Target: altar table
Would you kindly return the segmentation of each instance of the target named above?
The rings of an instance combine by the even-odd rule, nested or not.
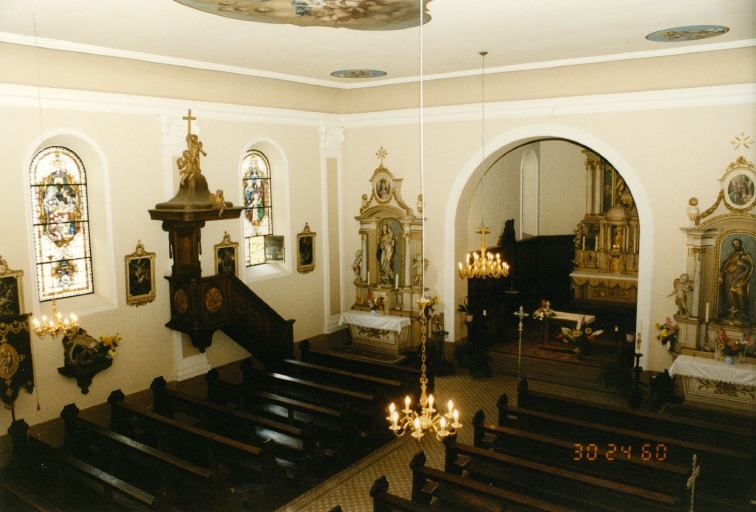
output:
[[[361,311],[349,311],[341,314],[337,325],[348,324],[353,344],[371,350],[394,354],[399,354],[403,351],[410,348],[410,338],[409,333],[411,321],[409,318],[389,315],[374,315],[369,312]]]
[[[554,310],[555,315],[545,317],[543,321],[542,336],[543,334],[543,342],[552,341],[551,328],[552,321],[557,327],[570,327],[574,329],[577,325],[577,322],[583,319],[586,325],[592,324],[595,320],[595,316],[577,313],[562,312]]]
[[[669,374],[673,376],[677,375],[681,377],[686,400],[704,405],[727,409],[737,409],[753,412],[756,408],[756,365],[736,362],[732,365],[727,365],[724,361],[687,355],[679,355],[669,369]]]

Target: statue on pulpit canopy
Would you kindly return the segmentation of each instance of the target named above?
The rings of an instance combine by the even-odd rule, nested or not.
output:
[[[377,248],[377,256],[380,268],[380,282],[389,284],[393,283],[394,279],[393,263],[396,246],[396,239],[388,224],[384,223],[382,227],[379,242]]]

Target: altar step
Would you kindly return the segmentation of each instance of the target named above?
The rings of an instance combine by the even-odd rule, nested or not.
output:
[[[521,376],[531,380],[539,380],[557,384],[598,391],[608,391],[604,384],[604,374],[607,363],[603,361],[596,361],[592,358],[578,359],[571,354],[566,354],[566,358],[554,359],[522,355],[521,362]],[[518,375],[518,354],[509,350],[503,350],[495,345],[488,351],[489,359],[489,366],[492,372],[510,375]]]

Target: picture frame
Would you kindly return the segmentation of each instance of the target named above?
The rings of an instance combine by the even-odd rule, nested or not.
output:
[[[155,253],[146,251],[141,241],[138,241],[134,253],[125,256],[125,271],[126,301],[128,305],[134,306],[138,306],[153,302],[156,296],[155,277]]]
[[[393,194],[393,176],[388,171],[384,170],[375,173],[373,177],[373,194],[379,204],[386,204],[391,198]]]
[[[238,252],[239,244],[232,241],[228,233],[224,231],[224,236],[221,242],[214,246],[215,264],[216,275],[220,275],[232,273],[233,275],[238,276],[239,272]]]
[[[0,256],[0,317],[11,316],[17,316],[21,314],[24,306],[23,289],[23,271],[10,269],[5,259]]]
[[[284,237],[275,235],[266,235],[264,238],[265,262],[285,262],[285,252]]]
[[[297,271],[300,273],[308,273],[314,270],[316,262],[315,241],[316,233],[312,232],[307,222],[303,230],[303,231],[297,234]]]
[[[756,203],[756,169],[750,166],[744,165],[736,165],[729,169],[722,178],[722,190],[725,206],[729,209],[735,211],[747,211],[754,207]]]

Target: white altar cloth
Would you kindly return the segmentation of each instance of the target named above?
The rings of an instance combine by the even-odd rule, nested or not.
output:
[[[393,331],[400,333],[404,327],[409,326],[411,322],[409,318],[389,315],[373,315],[369,312],[361,311],[351,311],[341,313],[338,325],[346,324],[388,331]]]
[[[574,322],[576,326],[579,320],[584,319],[586,325],[589,325],[595,321],[595,316],[577,313],[573,313],[558,311],[554,310],[555,315],[547,318],[564,322]]]
[[[670,376],[678,375],[727,383],[747,386],[756,387],[756,365],[750,364],[736,363],[732,365],[728,365],[724,362],[711,359],[686,355],[680,355],[675,360],[669,369]]]

